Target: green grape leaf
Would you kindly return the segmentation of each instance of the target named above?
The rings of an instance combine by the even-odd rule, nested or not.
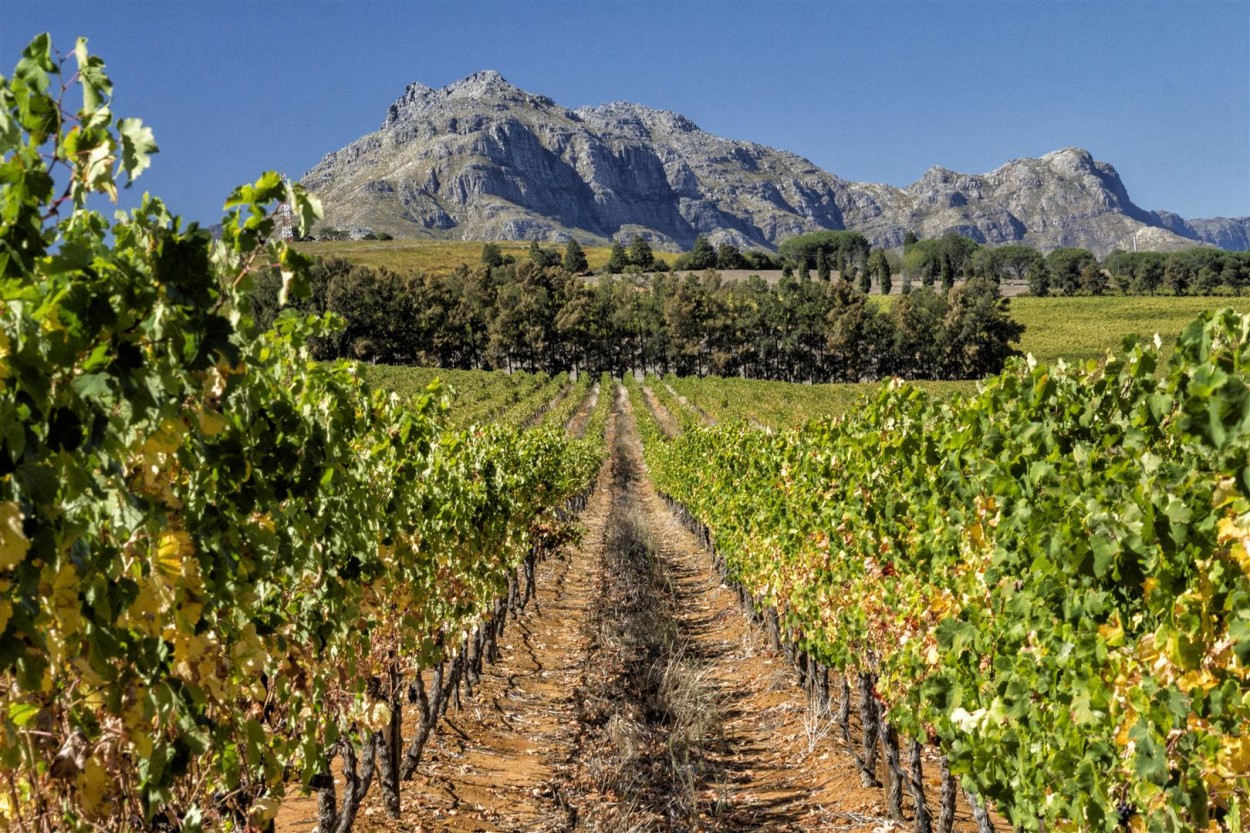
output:
[[[118,121],[118,131],[121,139],[122,151],[121,169],[127,174],[127,187],[151,165],[150,155],[159,152],[151,130],[138,119],[124,118]]]

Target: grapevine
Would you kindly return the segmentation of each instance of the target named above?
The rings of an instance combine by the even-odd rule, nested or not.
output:
[[[941,401],[910,385],[889,382],[842,417],[775,435],[738,426],[710,428],[689,424],[669,442],[642,418],[649,467],[658,484],[706,530],[730,576],[760,609],[776,610],[778,634],[807,662],[865,680],[884,707],[885,730],[937,745],[967,790],[991,801],[1016,828],[1062,827],[1109,831],[1124,823],[1137,830],[1239,830],[1250,805],[1250,512],[1250,386],[1250,318],[1226,311],[1197,320],[1181,337],[1169,362],[1155,345],[1133,345],[1121,355],[1077,366],[1019,363],[970,395]]]
[[[319,214],[316,200],[272,172],[230,195],[219,238],[174,216],[154,197],[112,222],[87,206],[91,195],[116,198],[118,176],[134,181],[157,150],[151,131],[135,119],[113,118],[105,66],[80,39],[71,57],[55,55],[47,35],[28,46],[11,79],[0,79],[0,532],[0,821],[15,830],[125,830],[141,828],[263,827],[275,815],[290,780],[321,796],[321,830],[347,830],[376,771],[390,810],[398,813],[398,783],[420,759],[420,742],[402,737],[401,710],[413,686],[427,731],[526,594],[533,560],[565,535],[555,514],[588,486],[597,464],[592,445],[567,443],[559,431],[448,427],[438,384],[407,400],[368,387],[349,363],[313,363],[307,342],[335,323],[287,312],[265,333],[252,325],[247,294],[260,269],[278,269],[287,298],[303,292],[308,261],[277,240],[273,206],[285,201],[305,228]],[[349,784],[339,803],[328,772],[337,755]],[[69,113],[65,98],[77,85],[82,107]]]

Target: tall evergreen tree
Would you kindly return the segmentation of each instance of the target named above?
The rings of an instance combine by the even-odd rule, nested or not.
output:
[[[628,257],[630,264],[640,267],[645,270],[650,270],[654,263],[654,255],[650,246],[646,239],[641,235],[635,234],[632,240],[629,250]]]
[[[890,294],[892,287],[891,272],[889,260],[884,251],[878,249],[873,251],[869,264],[869,271],[876,274],[880,293],[884,295]]]
[[[488,242],[483,245],[481,258],[481,262],[487,266],[492,268],[502,265],[504,261],[500,247],[496,243]]]
[[[705,236],[699,235],[689,256],[688,268],[695,270],[701,270],[715,268],[717,264],[717,253]]]
[[[606,267],[606,271],[611,274],[618,274],[622,272],[627,264],[627,259],[625,249],[618,243],[614,243],[611,248],[609,258]]]
[[[1039,258],[1030,264],[1026,275],[1029,291],[1032,295],[1039,297],[1048,296],[1050,289],[1050,271],[1044,259]]]
[[[573,274],[581,274],[589,271],[589,265],[584,251],[576,239],[570,239],[566,247],[563,263],[564,269]]]

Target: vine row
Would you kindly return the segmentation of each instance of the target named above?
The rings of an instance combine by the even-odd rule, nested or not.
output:
[[[1047,367],[1019,362],[969,396],[942,401],[904,383],[886,383],[844,417],[776,435],[736,425],[709,428],[689,423],[670,441],[642,417],[648,466],[659,487],[701,524],[749,607],[768,617],[800,668],[840,671],[842,703],[858,683],[866,735],[860,756],[868,780],[879,740],[893,771],[901,743],[937,744],[954,777],[1019,829],[1241,830],[1250,809],[1250,441],[1250,319],[1225,311],[1190,325],[1167,363],[1154,345],[1133,345],[1102,363]]]

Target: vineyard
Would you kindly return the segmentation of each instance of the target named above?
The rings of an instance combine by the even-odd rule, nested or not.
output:
[[[563,378],[476,389],[462,418],[450,417],[440,383],[408,378],[402,397],[365,382],[355,366],[311,362],[305,344],[326,323],[287,315],[268,333],[251,328],[245,293],[257,269],[272,265],[295,295],[307,262],[275,240],[272,206],[284,200],[307,222],[317,206],[299,189],[270,174],[231,195],[220,241],[178,222],[156,199],[112,224],[85,206],[89,195],[115,193],[114,165],[135,178],[156,149],[150,131],[134,120],[112,118],[102,63],[79,42],[70,79],[43,37],[30,45],[5,91],[5,160],[0,398],[4,432],[0,453],[1,703],[5,718],[0,815],[11,830],[198,828],[204,823],[261,826],[275,815],[288,778],[321,793],[322,829],[348,829],[374,776],[391,802],[419,760],[426,737],[455,687],[492,651],[502,624],[532,596],[534,562],[570,535],[566,516],[580,505],[600,465],[603,405],[584,414],[587,440],[573,440],[563,430],[588,394],[586,383],[565,391]],[[82,108],[71,116],[54,97],[72,79],[82,87]],[[332,761],[352,786],[337,796],[329,777]],[[411,689],[420,720],[402,722]],[[61,204],[74,208],[69,220],[52,223]],[[549,412],[536,402],[566,392]],[[66,190],[53,193],[58,172]]]
[[[915,770],[924,746],[935,743],[943,753],[943,815],[952,812],[955,778],[1021,830],[1064,824],[1088,829],[1240,829],[1250,808],[1250,569],[1247,556],[1250,390],[1244,382],[1250,350],[1250,319],[1228,312],[1198,320],[1186,330],[1170,359],[1150,344],[1103,363],[1072,368],[1023,365],[983,383],[975,394],[944,401],[912,385],[884,385],[846,416],[777,435],[741,425],[708,428],[665,387],[645,386],[647,457],[652,477],[713,547],[748,609],[769,621],[807,682],[848,700],[853,689],[861,689],[862,772],[874,781],[879,740],[897,784],[905,781],[899,750],[909,745]],[[928,830],[923,791],[912,792],[918,830]]]
[[[301,296],[310,261],[278,240],[274,209],[284,202],[307,228],[319,207],[302,189],[271,173],[231,194],[219,238],[176,218],[155,198],[111,222],[87,204],[142,174],[157,146],[145,125],[110,112],[111,83],[83,40],[64,58],[38,38],[0,89],[0,682],[0,823],[13,831],[244,830],[888,830],[907,823],[919,833],[1058,830],[1243,833],[1250,815],[1250,315],[1205,313],[1170,346],[1148,341],[1085,364],[1015,360],[1004,373],[979,381],[806,386],[743,380],[458,371],[314,361],[311,345],[341,322],[286,310],[269,329],[255,325],[249,292],[263,269],[280,274],[284,301]]]

